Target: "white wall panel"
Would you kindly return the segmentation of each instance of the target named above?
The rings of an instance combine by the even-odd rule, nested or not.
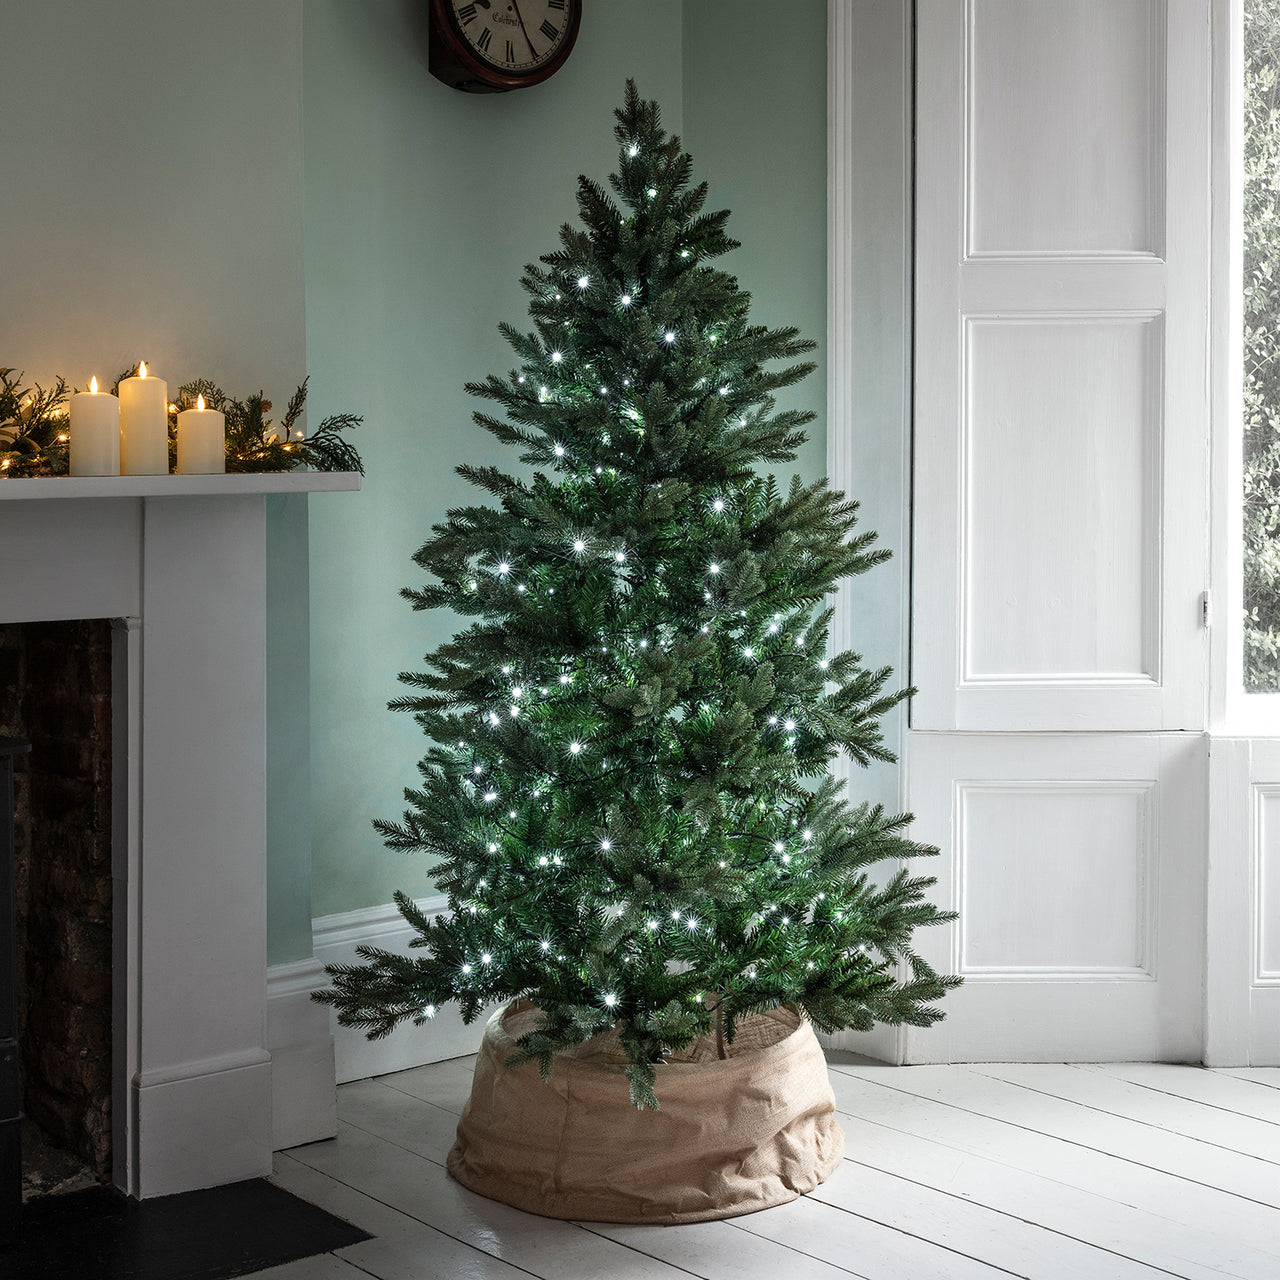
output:
[[[1253,837],[1253,855],[1255,882],[1253,910],[1254,966],[1253,982],[1257,985],[1280,985],[1280,785],[1254,785],[1255,817]]]
[[[968,251],[970,255],[1161,255],[1163,239],[1163,169],[1162,127],[1164,4],[1159,0],[1056,0],[1051,4],[1010,3],[1006,0],[970,0],[967,17],[968,75]]]
[[[1140,682],[1158,681],[1160,544],[1161,326],[1158,315],[1076,314],[968,317],[966,325],[963,505],[962,670],[965,681],[1122,678]]]
[[[912,729],[991,732],[1203,729],[1206,644],[1199,609],[1207,583],[1208,5],[1200,0],[921,0],[917,4],[915,418],[912,631]]]
[[[955,924],[920,930],[915,938],[922,955],[938,969],[963,974],[964,986],[946,997],[946,1019],[932,1028],[907,1031],[906,1061],[1035,1061],[1195,1060],[1201,1052],[1206,764],[1205,739],[1197,734],[995,735],[912,733],[909,754],[909,804],[916,817],[913,834],[940,849],[938,858],[919,860],[913,870],[938,877],[932,900],[960,916]]]
[[[1078,781],[957,783],[955,842],[960,971],[967,979],[992,977],[1068,981],[1079,977],[1150,978],[1149,957],[1152,924],[1153,846],[1157,831],[1154,781],[1120,782],[1098,779]]]

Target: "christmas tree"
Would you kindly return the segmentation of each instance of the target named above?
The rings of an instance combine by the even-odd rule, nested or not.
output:
[[[557,1051],[612,1029],[626,1051],[632,1101],[652,1107],[656,1063],[701,1035],[731,1044],[740,1017],[790,1003],[824,1030],[939,1019],[938,998],[958,980],[937,974],[911,950],[911,929],[947,918],[922,896],[933,881],[900,868],[875,879],[875,865],[937,852],[906,837],[910,817],[847,802],[826,770],[841,748],[861,764],[890,759],[878,720],[907,694],[886,691],[891,669],[868,670],[854,652],[827,655],[828,597],[842,578],[886,559],[871,532],[855,532],[857,505],[821,482],[782,487],[758,465],[791,461],[813,412],[777,411],[773,395],[814,369],[795,359],[814,348],[794,330],[751,326],[748,294],[711,262],[737,245],[725,235],[727,211],[703,213],[707,184],[691,185],[692,161],[630,82],[615,127],[620,159],[609,187],[579,179],[580,228],[562,227],[561,248],[524,272],[533,333],[501,325],[520,367],[467,388],[504,411],[474,417],[534,470],[524,478],[469,464],[457,471],[497,501],[450,511],[414,559],[435,581],[403,593],[418,610],[446,608],[475,621],[426,658],[427,672],[400,675],[413,692],[390,705],[413,714],[431,741],[401,821],[376,823],[391,849],[430,853],[451,914],[428,920],[403,893],[396,901],[417,934],[409,958],[366,946],[361,965],[330,967],[335,986],[318,997],[336,1006],[340,1022],[379,1037],[454,1000],[468,1022],[490,1003],[527,997],[543,1014],[511,1063],[536,1060],[547,1076]]]

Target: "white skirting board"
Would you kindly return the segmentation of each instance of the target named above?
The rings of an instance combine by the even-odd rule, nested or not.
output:
[[[326,987],[325,965],[357,963],[356,946],[366,944],[408,955],[413,933],[393,903],[318,918],[313,921],[314,958],[271,967],[268,971],[268,1048],[272,1055],[274,1107],[273,1140],[276,1150],[329,1137],[335,1134],[334,1085],[471,1054],[478,1049],[489,1010],[467,1026],[453,1007],[446,1007],[420,1029],[407,1023],[383,1039],[371,1041],[359,1030],[339,1026],[332,1010],[311,1001],[311,993]],[[447,897],[437,896],[417,901],[417,905],[427,916],[447,911]]]

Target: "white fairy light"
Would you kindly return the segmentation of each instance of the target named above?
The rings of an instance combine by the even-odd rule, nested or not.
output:
[[[656,920],[651,919],[646,922],[646,930],[651,932],[657,930],[659,926]]]
[[[616,994],[610,993],[604,996],[604,1003],[607,1007],[611,1008],[615,1006],[617,1002]]]
[[[490,964],[492,962],[492,958],[491,954],[487,952],[482,954],[482,963],[486,965]]]
[[[510,810],[508,814],[509,819],[514,820],[516,819],[518,815],[516,810]]]
[[[656,197],[657,193],[656,188],[647,188],[647,195],[651,198]]]
[[[550,942],[546,940],[542,940],[540,943],[541,950],[545,952],[549,951],[551,946]]]
[[[541,855],[538,860],[538,866],[545,867],[549,865],[549,859],[545,855]]]
[[[703,624],[700,628],[702,633],[709,633],[709,624]]]
[[[562,685],[566,685],[570,683],[571,677],[566,674],[561,674],[559,677],[559,683]]]
[[[609,851],[612,847],[611,841],[606,838],[600,842],[600,848],[605,851]]]
[[[717,512],[723,512],[725,505],[723,499],[717,499],[712,503],[713,509]]]
[[[423,1010],[424,1016],[428,1018],[433,1018],[435,1014],[436,1010],[435,1006],[432,1004],[427,1004]]]
[[[719,396],[726,396],[729,392],[729,387],[726,385],[719,388]]]
[[[551,353],[551,361],[554,363],[560,363],[563,357],[560,351],[556,350]]]
[[[474,765],[473,768],[473,774],[479,775],[483,773],[483,767],[480,765]]]
[[[498,845],[495,843],[488,843],[488,853],[496,853],[498,850]]]
[[[602,466],[598,465],[595,468],[595,474],[598,475],[602,474],[603,470]]]
[[[509,665],[505,665],[501,668],[502,674],[507,675],[511,673],[511,668]]]
[[[638,153],[638,147],[634,144],[628,148],[628,157],[634,158]]]
[[[621,551],[615,553],[615,561],[619,563],[625,563],[626,559],[625,553]]]
[[[620,298],[620,302],[623,307],[629,307],[632,303],[632,297],[628,294],[623,294]]]
[[[803,647],[803,637],[797,635],[794,639],[793,643],[795,647]]]
[[[784,729],[789,732],[795,731],[796,726],[796,722],[789,718],[784,724]]]
[[[686,249],[682,249],[680,252],[680,258],[689,258],[689,251]]]
[[[771,715],[768,720],[769,725],[776,725],[778,722],[777,716]]]
[[[768,632],[772,634],[776,633],[779,629],[777,623],[771,623],[768,628]]]
[[[554,447],[554,452],[557,457],[562,457],[566,454],[563,445],[557,443]]]
[[[646,649],[648,647],[648,643],[647,639],[642,639],[639,643],[639,647],[642,649]]]
[[[578,742],[572,742],[569,749],[572,754],[576,755],[580,753],[582,749],[582,744]]]
[[[819,666],[821,670],[827,670],[829,667],[829,662],[825,659],[819,662]]]
[[[470,963],[464,963],[461,968],[462,973],[469,976],[472,971],[472,967]]]
[[[525,584],[517,584],[517,592],[522,593],[526,591],[526,587]]]
[[[783,852],[785,845],[781,842],[775,842],[773,848],[774,846],[774,851],[779,853]]]
[[[670,344],[674,342],[676,338],[675,332],[670,330],[665,331],[663,336],[666,343]]]
[[[721,566],[717,563],[711,563],[708,570],[713,574],[719,574],[721,571]]]
[[[475,580],[469,580],[467,584],[467,591],[474,592],[477,588],[477,584]]]
[[[782,860],[785,864],[789,864],[792,860],[792,856],[788,853],[783,855]]]
[[[484,793],[484,798],[485,802],[493,802],[497,797],[497,793],[492,791]]]
[[[517,380],[519,384],[523,384],[527,381],[524,375],[519,375]]]
[[[513,697],[517,698],[517,699],[523,696],[523,688],[520,686],[515,686],[512,690]]]
[[[673,910],[671,913],[671,919],[677,921],[680,919],[681,913],[677,910]]]
[[[754,649],[749,646],[743,648],[743,655],[748,658],[754,657]]]
[[[510,572],[510,567],[509,563],[504,561],[499,563],[497,567],[497,571],[499,575],[504,576]]]
[[[589,277],[585,275],[578,277],[577,286],[580,290],[585,290],[589,284]]]
[[[686,927],[691,931],[697,931],[699,924],[698,920],[690,915],[686,922]]]
[[[493,712],[489,712],[489,720],[492,725],[496,726],[500,724],[500,718]]]
[[[562,860],[559,854],[552,855],[552,861],[554,865],[558,866],[562,865]]]
[[[811,841],[813,837],[813,834],[811,830],[806,828],[802,834],[802,838],[806,841]]]

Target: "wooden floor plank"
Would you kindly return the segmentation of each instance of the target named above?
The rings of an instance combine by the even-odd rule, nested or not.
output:
[[[460,1115],[469,1096],[474,1072],[475,1055],[471,1055],[379,1077],[379,1082]]]
[[[324,1254],[252,1273],[253,1280],[367,1280],[368,1273],[332,1254]]]
[[[1117,1063],[1113,1064],[1082,1064],[1081,1069],[1127,1081],[1148,1089],[1193,1100],[1209,1106],[1280,1126],[1280,1089],[1268,1090],[1253,1083],[1202,1067],[1165,1063]]]
[[[1248,1067],[1246,1068],[1216,1068],[1212,1069],[1220,1074],[1274,1089],[1280,1089],[1280,1067]]]
[[[1016,1085],[965,1067],[848,1068],[836,1067],[832,1075],[888,1081],[884,1070],[894,1071],[892,1088],[938,1101],[944,1094],[947,1105],[1016,1125],[1026,1130],[1054,1137],[1275,1208],[1280,1208],[1280,1166],[1108,1113]]]
[[[845,1114],[840,1117],[845,1131],[847,1159],[1043,1226],[1054,1232],[1130,1258],[1147,1266],[1196,1280],[1219,1280],[1224,1273],[1247,1280],[1274,1280],[1280,1272],[1280,1257],[1251,1250],[1232,1237],[1214,1234],[1206,1225],[1177,1222],[1107,1198],[1105,1183],[1088,1191],[930,1139]]]
[[[1083,1190],[1101,1192],[1119,1202],[1177,1222],[1212,1225],[1214,1231],[1266,1254],[1280,1250],[1280,1213],[1269,1207],[1074,1143],[912,1091],[907,1074],[920,1068],[885,1069],[868,1076],[834,1069],[831,1076],[839,1110],[952,1147]],[[898,1088],[886,1081],[899,1080]]]
[[[1077,1280],[1085,1275],[1091,1280],[1157,1280],[1168,1273],[1069,1237],[1059,1235],[1033,1221],[1026,1221],[848,1160],[839,1175],[811,1193],[810,1197],[1005,1269],[1018,1276],[1034,1274],[1041,1280]]]
[[[1277,1126],[1166,1092],[1159,1092],[1108,1074],[1095,1073],[1073,1066],[1045,1064],[986,1064],[970,1067],[972,1071],[1117,1117],[1173,1133],[1275,1165],[1280,1162],[1280,1130]],[[1274,1174],[1276,1195],[1280,1198],[1280,1169]]]
[[[837,1265],[856,1269],[857,1274],[871,1280],[1005,1280],[1010,1272],[808,1197],[781,1206],[728,1221],[741,1232],[763,1236],[787,1247]]]
[[[735,1229],[728,1221],[659,1227],[636,1225],[589,1223],[582,1226],[711,1280],[745,1280],[759,1276],[760,1280],[845,1280],[862,1275],[854,1258],[839,1266],[787,1247],[771,1239]]]
[[[409,1150],[340,1120],[338,1138],[292,1150],[294,1158],[448,1235],[547,1280],[597,1280],[601,1276],[623,1275],[642,1280],[668,1280],[690,1274],[567,1222],[536,1217],[470,1192],[447,1176],[443,1167]]]

